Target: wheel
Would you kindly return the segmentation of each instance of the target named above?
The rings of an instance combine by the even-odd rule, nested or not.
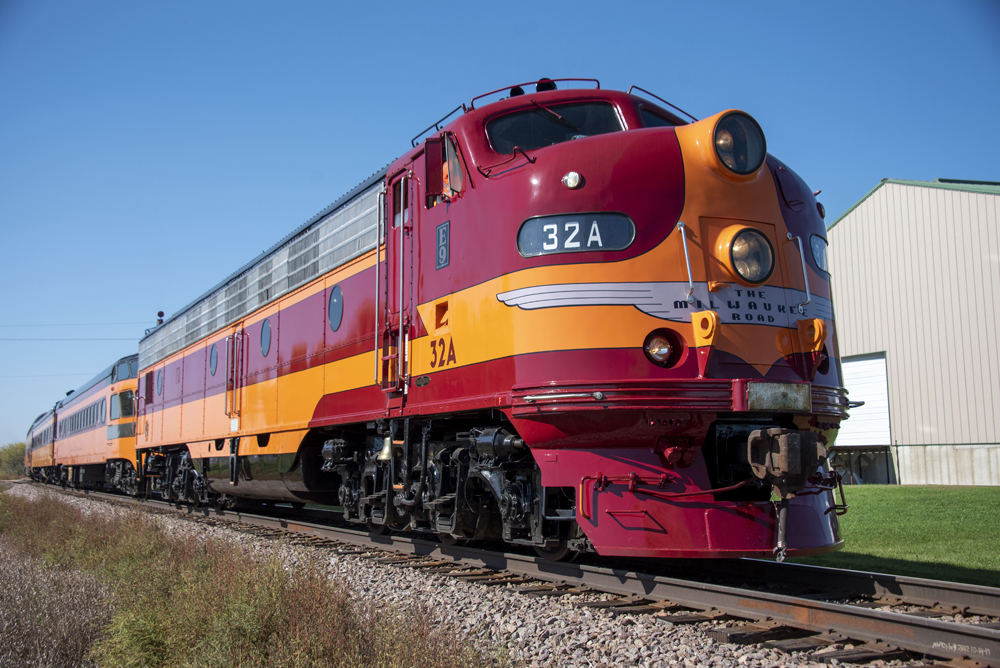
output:
[[[304,508],[306,504],[303,502],[291,502],[291,506],[294,510],[298,511],[304,509]]]
[[[571,562],[575,561],[579,553],[569,548],[565,540],[561,540],[556,548],[547,548],[539,546],[534,546],[534,550],[539,557],[548,561],[558,562],[562,561]]]
[[[367,524],[370,535],[375,536],[379,536],[384,535],[389,532],[389,527],[385,524],[376,524],[369,520],[368,519]]]
[[[469,540],[458,538],[450,534],[442,533],[437,533],[436,536],[442,545],[449,547],[465,545]]]

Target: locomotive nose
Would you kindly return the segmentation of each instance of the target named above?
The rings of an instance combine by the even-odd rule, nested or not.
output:
[[[822,219],[804,224],[793,218],[797,211],[817,213],[815,207],[802,205],[814,199],[810,191],[801,194],[797,176],[767,154],[766,138],[757,121],[740,110],[727,110],[698,122],[676,128],[685,163],[685,207],[682,219],[685,224],[677,241],[696,264],[689,270],[692,294],[696,299],[693,310],[716,312],[720,324],[713,345],[731,354],[716,357],[718,364],[750,364],[763,376],[774,373],[802,380],[812,380],[820,363],[827,329],[822,323],[833,320],[824,280],[813,271],[813,259],[814,231],[808,224],[823,228]],[[698,274],[704,269],[706,282],[698,286]],[[776,366],[786,370],[774,372]]]

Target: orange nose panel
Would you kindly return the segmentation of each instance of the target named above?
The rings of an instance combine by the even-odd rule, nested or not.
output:
[[[766,376],[774,365],[789,367],[777,345],[779,334],[790,330],[764,326],[746,324],[735,326],[720,325],[715,336],[716,350],[728,352],[753,366],[762,376]],[[719,363],[726,364],[725,358],[721,358]]]

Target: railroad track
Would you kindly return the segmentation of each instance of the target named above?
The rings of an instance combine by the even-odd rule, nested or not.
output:
[[[923,655],[927,660],[945,660],[949,666],[1000,666],[1000,589],[907,577],[752,560],[737,560],[694,567],[684,562],[668,575],[670,565],[656,567],[657,573],[600,564],[552,562],[533,556],[446,545],[419,537],[394,535],[374,536],[364,531],[285,517],[184,506],[153,500],[141,501],[119,495],[76,491],[68,493],[179,513],[201,522],[225,525],[260,536],[366,557],[385,564],[443,574],[486,585],[511,585],[527,596],[563,596],[601,592],[615,596],[609,600],[576,602],[581,606],[602,608],[612,614],[649,614],[667,625],[725,620],[738,623],[708,631],[709,636],[724,643],[757,644],[787,652],[810,652],[839,643],[855,644],[854,648],[811,655],[814,661],[862,663],[878,659],[888,660]],[[993,618],[984,623],[972,624],[940,619],[956,615],[972,615]],[[330,513],[305,511],[309,519],[319,519]],[[906,612],[881,609],[887,606],[906,607]]]

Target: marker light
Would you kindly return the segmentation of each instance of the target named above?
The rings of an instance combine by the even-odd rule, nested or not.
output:
[[[582,184],[582,177],[578,172],[570,171],[561,178],[562,182],[568,189],[576,189]]]
[[[829,272],[826,253],[827,249],[827,241],[818,235],[812,235],[810,241],[815,264],[824,272]]]

